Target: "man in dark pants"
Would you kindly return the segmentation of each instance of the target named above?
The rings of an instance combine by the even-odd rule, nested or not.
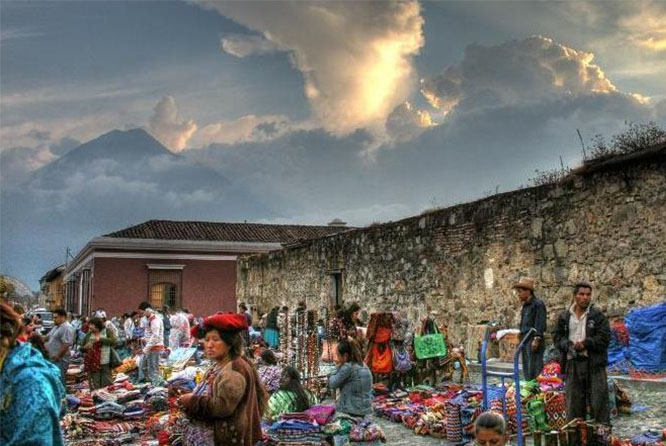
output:
[[[533,380],[540,374],[543,367],[543,355],[545,347],[543,337],[547,327],[546,307],[543,301],[535,296],[534,292],[535,286],[535,280],[528,277],[521,277],[519,281],[513,285],[522,304],[520,330],[520,335],[521,341],[526,336],[533,327],[537,331],[531,334],[522,352],[523,370],[523,375],[526,380]]]
[[[566,370],[566,395],[567,419],[586,418],[588,405],[591,418],[598,423],[610,424],[610,412],[606,372],[608,347],[610,339],[610,328],[608,320],[599,307],[591,303],[592,289],[590,283],[582,282],[574,286],[574,301],[570,308],[559,316],[554,333],[554,342],[562,356],[562,362],[566,364],[561,370]]]

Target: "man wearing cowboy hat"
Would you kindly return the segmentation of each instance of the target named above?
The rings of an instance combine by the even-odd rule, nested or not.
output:
[[[520,277],[519,281],[512,286],[516,293],[522,304],[520,328],[520,336],[521,340],[528,335],[530,329],[534,328],[537,331],[531,335],[522,353],[523,373],[526,380],[533,380],[540,374],[543,367],[543,355],[545,348],[543,337],[546,330],[547,318],[545,305],[543,301],[534,295],[535,284],[535,279],[527,277]]]

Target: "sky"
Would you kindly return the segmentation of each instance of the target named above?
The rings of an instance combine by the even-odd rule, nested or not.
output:
[[[582,156],[578,128],[587,144],[596,134],[611,135],[626,129],[626,122],[666,124],[666,2],[595,1],[339,2],[80,1],[3,1],[0,5],[0,164],[2,195],[1,270],[35,285],[42,273],[63,261],[65,248],[79,249],[92,237],[153,218],[311,224],[325,224],[337,217],[358,226],[384,222],[526,185],[536,171],[580,164]],[[159,155],[128,168],[111,155],[77,164],[69,154],[72,149],[112,130],[144,129],[177,156]],[[43,176],[56,173],[64,178],[46,187]],[[60,158],[68,171],[52,167]],[[168,182],[174,168],[179,182]],[[218,175],[210,184],[199,180]]]

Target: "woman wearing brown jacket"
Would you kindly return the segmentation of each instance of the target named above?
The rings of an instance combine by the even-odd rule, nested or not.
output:
[[[193,393],[180,396],[178,403],[191,422],[184,433],[185,444],[189,446],[209,446],[213,445],[236,446],[254,446],[261,438],[261,419],[267,403],[267,395],[252,364],[247,361],[243,355],[243,343],[241,332],[247,329],[247,322],[243,314],[224,314],[218,313],[205,319],[203,329],[205,353],[215,364],[206,372],[202,381],[195,389]]]

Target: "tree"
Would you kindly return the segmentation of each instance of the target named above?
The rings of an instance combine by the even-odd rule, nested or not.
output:
[[[14,285],[10,282],[6,280],[4,276],[0,276],[0,297],[7,300],[14,297],[15,293],[15,289]]]
[[[592,159],[597,159],[605,157],[628,154],[638,152],[649,148],[661,143],[666,142],[666,131],[658,126],[655,122],[649,121],[648,123],[638,124],[631,122],[624,123],[629,127],[625,131],[612,136],[610,143],[607,143],[603,135],[599,134],[592,138],[592,145],[587,147],[591,150]]]

